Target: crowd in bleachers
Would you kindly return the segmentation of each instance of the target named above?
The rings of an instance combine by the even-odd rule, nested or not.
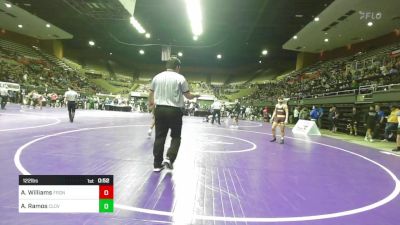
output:
[[[207,83],[203,81],[195,82],[197,81],[191,81],[190,83],[189,81],[190,87],[190,88],[192,91],[192,92],[205,94],[206,95],[214,95],[213,85]]]
[[[42,57],[41,55],[47,55],[37,48],[32,48],[1,39],[0,40],[0,81],[7,82],[16,83],[21,85],[21,92],[19,93],[10,92],[9,94],[11,102],[23,102],[22,96],[28,96],[28,93],[37,92],[45,98],[50,98],[51,93],[56,93],[60,94],[64,93],[67,87],[71,87],[80,92],[89,92],[93,93],[99,90],[96,86],[90,83],[88,78],[83,74],[66,66],[65,64],[58,64],[54,61],[49,61],[46,59],[55,58],[54,56]]]
[[[78,90],[90,87],[95,88],[90,86],[87,78],[81,74],[79,74],[75,71],[71,71],[49,65],[43,61],[31,60],[20,58],[16,58],[12,56],[3,54],[0,58],[0,80],[11,82],[18,83],[24,86],[30,87],[32,86],[41,89],[55,89],[64,90],[67,86],[71,86]]]
[[[335,93],[351,90],[357,93],[360,86],[370,85],[375,86],[400,83],[399,71],[400,67],[400,56],[389,55],[392,51],[400,49],[400,42],[371,52],[363,53],[359,53],[353,56],[324,62],[319,62],[310,67],[305,68],[301,70],[290,73],[280,80],[271,81],[271,82],[257,85],[257,91],[252,95],[247,98],[254,99],[254,98],[268,100],[274,99],[278,96],[282,96],[299,99],[318,96],[318,94]]]

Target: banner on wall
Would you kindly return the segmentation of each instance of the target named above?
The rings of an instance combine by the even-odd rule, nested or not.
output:
[[[2,87],[8,90],[14,91],[18,91],[19,93],[20,89],[20,85],[16,83],[5,82],[1,82],[0,80],[0,87]]]

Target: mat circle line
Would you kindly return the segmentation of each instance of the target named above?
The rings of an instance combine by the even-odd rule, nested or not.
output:
[[[295,222],[328,219],[352,215],[368,211],[382,206],[396,198],[400,192],[400,182],[394,173],[384,166],[373,160],[359,154],[349,151],[345,149],[330,145],[313,141],[290,137],[286,137],[288,138],[321,145],[349,153],[362,158],[376,165],[385,171],[392,178],[395,183],[395,188],[388,196],[374,203],[354,209],[333,213],[305,216],[283,217],[228,217],[216,216],[196,215],[192,215],[192,219],[201,220],[228,221],[231,222]],[[25,175],[30,175],[29,171],[24,168],[20,161],[20,157],[24,149],[34,143],[48,138],[65,134],[91,130],[105,129],[126,127],[143,126],[148,126],[147,124],[145,125],[131,125],[109,126],[100,127],[84,128],[74,130],[66,131],[48,135],[38,138],[26,143],[17,149],[14,158],[14,162],[18,170]],[[175,216],[173,212],[154,210],[130,206],[116,203],[113,207],[117,208],[137,212],[156,215],[172,217]],[[235,131],[255,133],[257,134],[272,135],[268,133],[245,130],[235,130]],[[216,128],[221,129],[232,130],[228,128]]]

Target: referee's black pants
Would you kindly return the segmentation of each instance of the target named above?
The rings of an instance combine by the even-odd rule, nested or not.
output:
[[[7,105],[8,97],[9,96],[0,96],[0,105],[1,109],[5,109],[6,103]]]
[[[182,119],[183,113],[181,109],[176,107],[167,106],[163,106],[157,105],[154,112],[155,120],[155,139],[153,151],[154,159],[154,167],[158,168],[162,166],[164,147],[167,134],[169,129],[171,129],[171,134],[170,132],[171,140],[170,147],[167,152],[167,156],[172,164],[175,161],[178,153],[181,141]]]
[[[76,105],[75,101],[68,101],[67,106],[69,114],[69,118],[72,123],[74,118]]]
[[[216,114],[218,119],[217,122],[218,120],[218,124],[220,124],[220,120],[221,112],[220,114],[221,110],[217,109],[214,109],[213,112],[212,121],[212,125],[214,122]]]

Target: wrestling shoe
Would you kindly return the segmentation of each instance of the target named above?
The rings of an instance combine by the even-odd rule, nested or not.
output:
[[[159,172],[163,170],[165,168],[161,166],[162,167],[157,167],[153,168],[153,172]]]
[[[172,164],[168,158],[166,158],[165,160],[164,158],[163,164],[165,167],[172,170],[173,169],[173,165]]]

